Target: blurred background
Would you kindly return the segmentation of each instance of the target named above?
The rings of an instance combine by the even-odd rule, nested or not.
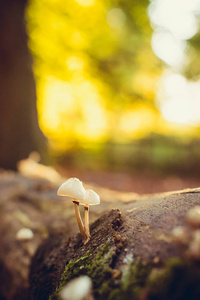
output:
[[[15,169],[18,161],[28,156],[31,151],[37,150],[46,164],[53,165],[64,175],[81,177],[82,180],[92,181],[115,189],[140,192],[157,192],[186,187],[198,186],[200,174],[200,0],[122,0],[72,0],[68,2],[61,0],[12,0],[6,1],[0,0],[0,11],[2,15],[0,22],[0,102],[2,108],[0,114],[0,168]]]

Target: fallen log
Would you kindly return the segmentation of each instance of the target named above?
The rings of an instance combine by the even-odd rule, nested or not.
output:
[[[151,299],[196,299],[200,299],[200,208],[200,189],[190,189],[181,191],[143,197],[124,203],[118,203],[120,209],[115,209],[105,214],[94,222],[91,227],[91,239],[85,246],[82,242],[80,234],[67,238],[64,234],[48,237],[38,249],[32,261],[30,276],[30,300],[44,299],[61,299],[62,291],[72,279],[85,275],[91,279],[92,287],[89,295],[93,294],[94,299],[107,299],[111,300],[118,299],[138,299],[142,300]],[[77,285],[76,290],[81,288]]]
[[[31,260],[34,255],[36,250],[43,240],[54,234],[58,237],[62,232],[66,240],[70,237],[78,233],[73,203],[67,201],[63,198],[57,196],[57,190],[59,185],[67,179],[58,175],[53,169],[26,160],[23,169],[23,175],[15,172],[0,170],[0,239],[1,243],[0,252],[0,299],[6,299],[10,300],[15,299],[28,300],[29,281],[28,277]],[[99,187],[95,187],[95,191],[97,191],[101,198],[101,205],[92,208],[90,212],[90,220],[93,222],[113,208],[121,207],[121,205],[127,205],[139,197],[136,193],[122,193],[113,191]],[[88,188],[94,188],[90,185],[84,185]]]
[[[200,204],[200,189],[192,189],[155,195],[145,195],[141,196],[134,193],[125,193],[113,191],[96,186],[87,185],[86,187],[94,189],[101,196],[101,205],[92,208],[90,212],[91,228],[92,237],[89,243],[83,246],[79,235],[72,203],[56,196],[57,187],[66,179],[59,176],[46,167],[35,172],[38,168],[29,164],[28,168],[29,174],[22,174],[6,171],[0,171],[0,237],[1,241],[0,256],[0,299],[17,300],[40,299],[60,297],[59,290],[73,278],[82,275],[89,275],[93,286],[91,292],[96,299],[118,299],[129,299],[138,297],[142,299],[199,299],[199,293],[197,281],[199,281],[199,268],[200,238],[198,218],[198,208],[196,213],[191,213],[190,209]],[[169,296],[170,286],[177,285],[183,285],[186,298],[176,294]],[[66,270],[69,275],[66,279],[63,274]],[[168,284],[166,284],[166,276],[161,274],[168,274]],[[159,283],[159,288],[155,288],[155,282]],[[177,282],[176,276],[183,278]],[[44,178],[35,178],[36,174]],[[39,274],[45,278],[42,282]],[[165,284],[161,285],[162,277]],[[44,269],[48,272],[43,274]],[[180,289],[176,287],[177,293]],[[63,281],[59,281],[64,276]],[[87,266],[86,261],[90,262]]]

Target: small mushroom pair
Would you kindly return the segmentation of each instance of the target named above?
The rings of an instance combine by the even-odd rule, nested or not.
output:
[[[89,205],[97,205],[100,203],[100,199],[99,195],[92,190],[90,189],[85,190],[81,181],[77,178],[70,178],[61,185],[57,192],[58,196],[67,196],[73,199],[73,202],[75,206],[75,212],[77,221],[81,235],[83,243],[86,244],[89,240],[91,236],[90,237],[89,220]],[[79,210],[79,204],[84,205],[85,213],[85,229],[84,227]]]

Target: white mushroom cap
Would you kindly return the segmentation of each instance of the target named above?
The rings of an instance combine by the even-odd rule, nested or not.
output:
[[[100,204],[100,198],[98,194],[92,190],[91,189],[87,189],[89,190],[86,190],[86,197],[84,201],[85,202],[80,202],[80,204],[87,205],[96,205]]]
[[[28,228],[21,228],[16,234],[16,239],[21,241],[30,240],[32,239],[34,235],[33,234],[32,230]]]
[[[186,216],[187,221],[189,224],[190,225],[196,227],[200,227],[200,206],[196,206],[192,208],[188,211],[188,212]]]
[[[76,300],[93,299],[92,295],[91,297],[92,286],[92,282],[90,278],[88,276],[84,275],[77,278],[71,280],[62,290],[60,294],[62,300]]]
[[[62,196],[67,196],[77,200],[77,202],[81,202],[80,203],[84,202],[84,201],[86,197],[86,193],[82,183],[78,178],[70,178],[62,184],[59,188],[57,192],[57,195]]]

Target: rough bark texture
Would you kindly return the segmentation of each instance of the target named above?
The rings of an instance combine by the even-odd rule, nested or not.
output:
[[[28,156],[31,151],[36,150],[41,150],[44,139],[38,125],[36,106],[36,97],[35,84],[32,69],[32,60],[27,45],[27,39],[24,16],[27,0],[0,0],[0,108],[0,167],[10,169],[16,169],[16,164],[19,160]]]
[[[26,177],[10,171],[0,171],[0,238],[1,242],[0,257],[0,277],[1,281],[0,290],[0,299],[29,299],[27,295],[29,284],[28,278],[30,262],[37,248],[43,239],[55,233],[57,237],[60,233],[64,233],[65,240],[78,233],[78,227],[76,223],[73,201],[56,196],[57,189],[60,183],[66,179],[60,177],[57,173],[48,168],[39,165],[32,162],[21,169],[32,170],[34,174],[40,175],[50,179],[48,180],[43,178]],[[90,211],[90,219],[91,223],[107,211],[113,207],[112,203],[115,198],[116,204],[121,202],[121,194],[99,188],[95,189],[102,197],[102,204],[97,207],[93,207]],[[21,241],[17,240],[16,235],[19,229],[24,228],[29,228],[33,231],[34,235],[33,239],[26,241]]]
[[[87,186],[85,188],[93,188],[101,196],[101,204],[90,209],[91,230],[91,239],[86,245],[82,244],[75,218],[74,207],[72,201],[55,195],[59,184],[66,179],[57,176],[57,181],[51,182],[44,179],[30,178],[11,172],[1,172],[0,177],[0,236],[1,240],[0,263],[0,299],[48,299],[51,293],[51,299],[58,299],[59,289],[74,277],[85,274],[92,278],[95,299],[153,299],[199,299],[200,292],[195,281],[199,279],[200,242],[194,240],[200,229],[191,226],[185,217],[190,208],[200,204],[200,189],[194,189],[156,195],[149,195],[139,196],[133,193],[123,193],[111,191],[99,187]],[[186,243],[177,244],[171,234],[173,228],[180,225],[184,228],[187,236]],[[180,280],[176,279],[176,275],[184,281],[184,286],[188,288],[185,293],[189,298],[184,298],[181,293],[178,297],[173,298],[169,291],[174,283],[177,288],[180,284]],[[17,240],[16,235],[19,229],[24,227],[29,228],[34,232],[33,238],[27,241]],[[162,288],[162,278],[165,283],[165,289],[156,288],[156,294],[154,275],[161,271],[165,272],[160,275]],[[173,284],[167,284],[163,274],[170,274]],[[179,257],[182,261],[169,262],[170,258]],[[32,257],[30,280],[31,286],[29,295],[29,270]],[[196,275],[190,277],[186,280],[186,275],[191,273]],[[49,175],[51,170],[47,170]],[[191,283],[190,278],[194,279]]]
[[[196,299],[200,298],[200,291],[198,281],[200,277],[199,268],[200,246],[198,241],[196,245],[199,254],[193,252],[191,246],[194,241],[193,237],[195,230],[186,223],[185,215],[190,208],[200,204],[200,194],[198,189],[169,195],[155,196],[138,200],[121,207],[122,213],[117,209],[110,212],[96,221],[92,226],[91,239],[87,244],[83,246],[80,236],[67,240],[61,237],[60,241],[51,239],[51,243],[55,243],[55,246],[48,247],[50,240],[46,240],[44,244],[40,247],[33,260],[30,277],[31,284],[30,299],[56,299],[60,299],[59,294],[64,285],[72,279],[81,275],[87,275],[93,280],[93,290],[95,299]],[[180,248],[172,235],[172,229],[179,225],[184,226],[188,233],[188,241]],[[161,277],[153,278],[152,273],[162,269]],[[166,290],[155,285],[159,279]],[[193,281],[189,279],[188,273],[194,273]],[[175,292],[180,295],[173,298]],[[169,260],[176,257],[174,261]]]

